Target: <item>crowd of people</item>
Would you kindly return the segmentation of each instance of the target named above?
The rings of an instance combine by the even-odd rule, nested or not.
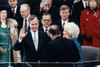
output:
[[[55,1],[49,0],[45,0],[37,1],[41,4],[36,5],[32,4],[30,0],[23,1],[23,3],[19,3],[21,2],[17,0],[8,0],[8,4],[0,6],[0,33],[6,34],[10,34],[10,42],[9,47],[0,46],[0,62],[79,62],[82,63],[82,46],[90,46],[99,48],[100,46],[100,4],[99,0],[70,0],[72,1],[62,0],[63,1],[57,0],[60,2],[58,3],[53,2]],[[7,37],[0,35],[0,43],[4,43],[8,42],[6,40]],[[83,67],[83,65],[82,64],[78,64],[77,67]],[[10,50],[11,54],[9,55],[9,54],[5,48],[9,50]],[[27,66],[23,64],[22,66],[24,67],[28,67]],[[8,59],[8,54],[9,56],[9,58]]]

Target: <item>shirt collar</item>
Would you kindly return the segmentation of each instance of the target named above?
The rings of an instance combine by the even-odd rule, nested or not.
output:
[[[44,31],[45,31],[46,27],[43,26]],[[49,31],[50,26],[47,28]]]
[[[13,10],[14,9],[16,14],[17,9],[17,5],[15,8],[10,8]]]
[[[46,30],[46,27],[43,26],[44,30],[45,28]],[[51,28],[49,27],[47,28],[47,29]]]
[[[32,36],[34,33],[32,30],[31,30],[30,29]],[[35,33],[38,34],[38,29]]]
[[[88,5],[88,1],[86,1],[82,0],[82,1],[85,5],[86,2]]]
[[[27,22],[30,16],[30,13],[29,15],[26,19],[25,17],[24,20],[27,19]]]
[[[65,21],[63,21],[61,18],[62,26],[64,22],[66,23],[67,23],[69,19],[68,19]]]
[[[88,6],[88,1],[84,2],[86,1],[82,0],[84,8],[85,6],[86,8],[85,4],[86,5],[85,3],[87,3]]]

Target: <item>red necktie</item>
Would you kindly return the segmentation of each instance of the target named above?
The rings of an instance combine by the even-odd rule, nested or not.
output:
[[[15,17],[16,12],[15,14],[15,9],[13,9],[13,14]]]
[[[46,27],[45,31],[47,34],[48,29]]]

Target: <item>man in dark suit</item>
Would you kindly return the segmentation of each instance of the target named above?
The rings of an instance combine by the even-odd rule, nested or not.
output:
[[[39,28],[39,30],[47,33],[48,35],[49,28],[52,23],[52,21],[51,14],[47,13],[44,13],[41,20],[42,25],[43,26]]]
[[[56,25],[51,25],[49,31],[50,36],[53,41],[49,42],[44,53],[42,58],[43,60],[41,61],[48,62],[77,62],[80,58],[78,50],[73,41],[69,39],[65,38],[64,39],[61,35],[61,32],[58,26]],[[67,65],[66,63],[65,67]],[[57,66],[59,67],[59,65]],[[62,65],[61,67],[63,67]]]
[[[73,20],[77,21],[77,23],[80,29],[80,21],[81,11],[87,9],[88,7],[88,0],[80,0],[79,2],[75,3],[72,9],[72,16],[70,16],[74,19]],[[81,34],[80,32],[78,39],[78,40],[82,46],[83,40],[80,34]]]
[[[43,13],[47,12],[51,14],[52,20],[54,22],[58,19],[60,18],[59,13],[59,9],[56,7],[52,5],[52,0],[41,0],[40,5],[36,6],[32,12],[32,14],[37,15],[35,16],[39,16],[38,17],[41,21],[41,18],[43,14]]]
[[[41,61],[41,57],[45,48],[47,44],[50,40],[50,39],[47,35],[47,34],[38,30],[39,25],[39,21],[37,17],[35,15],[31,15],[33,16],[30,16],[29,21],[30,30],[29,31],[25,33],[25,27],[22,28],[20,32],[19,38],[15,44],[14,47],[15,50],[21,50],[22,47],[23,49],[23,62],[40,62]]]
[[[28,21],[30,16],[30,12],[31,10],[29,5],[27,4],[22,4],[20,7],[20,11],[21,17],[17,18],[18,26],[18,36],[19,34],[19,33],[22,27],[25,27],[25,32],[29,31],[30,27],[29,29],[29,21]],[[21,50],[21,58],[23,58],[23,47]]]
[[[74,22],[77,23],[71,19],[70,16],[70,9],[67,5],[63,5],[61,6],[59,11],[61,12],[59,13],[61,17],[61,19],[57,20],[55,24],[57,24],[61,29],[61,34],[63,31],[65,23],[66,24],[70,22]]]
[[[80,1],[74,4],[72,10],[72,18],[77,21],[78,21],[78,25],[80,26],[80,19],[81,11],[88,8],[88,0],[80,0]]]
[[[18,0],[8,0],[9,6],[7,8],[8,14],[8,18],[12,18],[16,20],[17,20],[17,18],[21,17],[20,12],[20,6],[18,4]]]
[[[27,4],[23,4],[20,6],[20,10],[21,18],[20,16],[17,20],[18,24],[18,30],[19,32],[21,28],[24,27],[25,27],[25,29],[26,33],[29,29],[29,22],[28,21],[30,16],[30,12],[31,10],[29,5]]]

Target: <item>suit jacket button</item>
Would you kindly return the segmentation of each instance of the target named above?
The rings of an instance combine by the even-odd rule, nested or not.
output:
[[[87,19],[86,19],[87,21],[89,20]]]
[[[88,30],[88,27],[87,28]]]

